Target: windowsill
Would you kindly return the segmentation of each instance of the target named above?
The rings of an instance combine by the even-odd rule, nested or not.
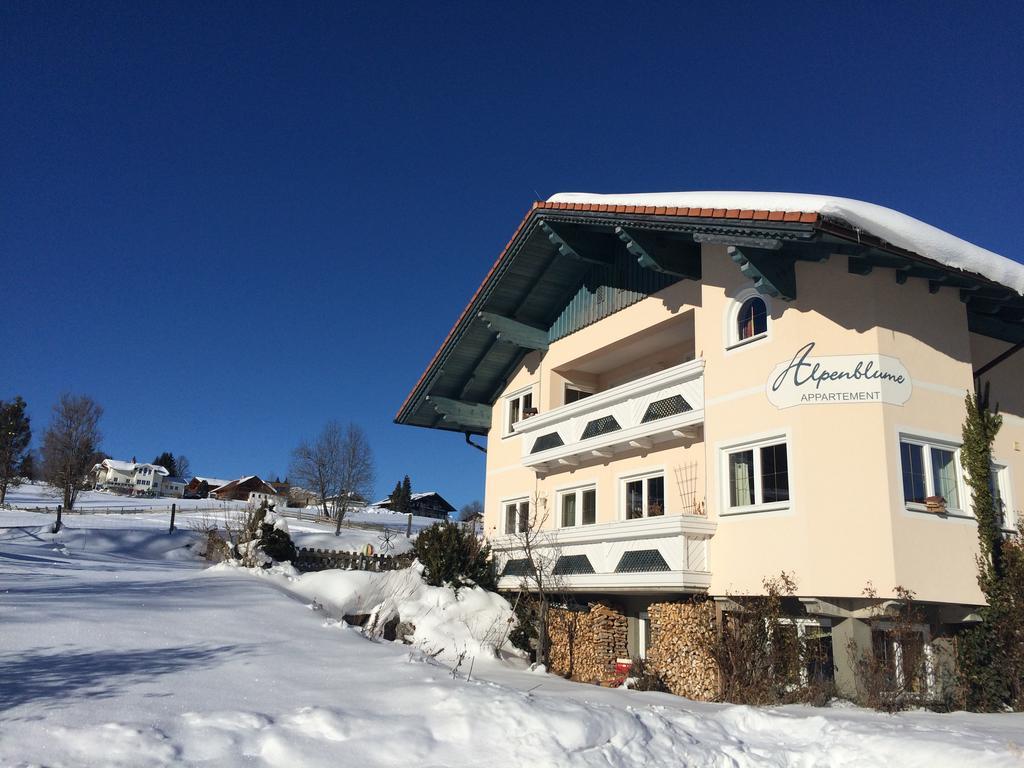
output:
[[[730,508],[726,511],[721,512],[719,516],[738,516],[770,512],[786,511],[790,510],[792,506],[792,502],[756,505],[741,507]]]
[[[755,342],[768,338],[768,333],[767,331],[742,340],[733,342],[726,346],[726,351],[731,351],[748,345]]]
[[[905,503],[906,510],[931,516],[937,518],[951,518],[969,520],[976,520],[973,515],[965,511],[957,509],[948,509],[942,512],[933,512],[928,510],[925,505],[914,503]]]

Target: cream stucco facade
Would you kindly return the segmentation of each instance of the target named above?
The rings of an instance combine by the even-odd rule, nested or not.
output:
[[[784,570],[796,576],[800,593],[824,597],[859,597],[869,582],[884,597],[898,584],[914,591],[921,600],[977,605],[982,599],[975,580],[976,532],[971,511],[938,515],[904,503],[899,448],[901,434],[959,444],[965,394],[973,388],[972,372],[1010,345],[968,333],[964,307],[955,288],[930,293],[924,280],[899,286],[885,270],[864,276],[849,274],[843,258],[798,265],[799,298],[793,302],[769,301],[769,331],[764,337],[738,346],[729,345],[729,326],[736,301],[751,285],[729,260],[723,246],[704,246],[702,282],[681,282],[525,357],[497,401],[488,438],[485,531],[500,544],[504,533],[504,505],[521,498],[547,508],[546,528],[559,529],[557,500],[564,489],[593,486],[597,496],[595,528],[624,521],[621,479],[650,471],[665,473],[665,515],[703,515],[716,526],[706,552],[711,594],[757,593],[764,578]],[[506,403],[511,395],[529,391],[540,415],[559,408],[566,375],[578,362],[596,360],[607,350],[611,370],[589,378],[599,393],[605,377],[618,382],[625,366],[641,376],[694,359],[703,360],[704,423],[696,438],[680,437],[646,449],[634,448],[539,472],[523,465],[523,436],[508,431]],[[868,402],[813,403],[778,409],[767,400],[766,384],[773,369],[813,340],[816,356],[885,354],[901,361],[911,375],[912,395],[903,405]],[[725,504],[723,446],[776,436],[783,438],[788,452],[790,501],[767,511],[730,514]],[[993,395],[1003,408],[1005,422],[994,457],[1008,468],[1010,504],[1014,488],[1024,488],[1024,412],[1015,382],[1024,377],[1024,358],[1009,361],[993,380]],[[630,342],[645,349],[642,355],[618,366]],[[643,339],[657,337],[664,345],[648,352]]]
[[[655,208],[638,210],[647,216],[617,224],[611,215],[624,209],[583,218],[574,229],[538,210],[526,220],[399,415],[415,424],[417,403],[433,403],[442,429],[462,419],[487,437],[484,531],[499,556],[505,588],[521,584],[524,528],[543,531],[535,543],[554,570],[548,587],[583,600],[615,597],[631,616],[630,643],[642,645],[645,604],[701,594],[718,599],[761,592],[763,581],[784,571],[792,576],[808,619],[832,627],[837,666],[849,643],[870,645],[870,632],[855,625],[872,603],[896,597],[897,586],[911,590],[929,609],[930,637],[956,630],[984,600],[976,582],[977,527],[958,457],[965,396],[976,388],[976,371],[1021,343],[1001,306],[1021,298],[1015,292],[980,307],[1001,324],[990,324],[971,299],[992,290],[984,279],[977,285],[884,250],[886,244],[853,245],[821,235],[822,220],[814,216],[816,250],[787,258],[774,230],[721,234],[703,210],[686,233],[668,232],[663,240],[625,227],[662,227]],[[1024,355],[1011,355],[983,375],[1005,419],[994,449],[995,476],[1008,528],[1015,525],[1024,490]],[[553,323],[538,312],[529,327],[517,327],[514,318],[527,315],[529,293],[504,313],[512,320],[492,321],[493,307],[514,295],[487,294],[488,286],[543,284],[560,255],[584,262],[584,308],[572,302]],[[465,404],[503,340],[523,347],[488,394]],[[635,285],[614,270],[640,253],[640,264],[673,276],[633,299],[620,300]],[[526,280],[499,272],[513,248],[521,260],[544,254],[545,236],[557,251]],[[474,365],[454,388],[429,374],[458,365],[459,342]],[[477,312],[498,336],[475,342],[472,312]],[[743,326],[738,315],[763,307],[768,317]],[[600,236],[610,229],[627,247],[614,252]],[[742,255],[763,248],[751,271]],[[585,259],[584,247],[615,257]],[[558,311],[568,299],[547,300]]]

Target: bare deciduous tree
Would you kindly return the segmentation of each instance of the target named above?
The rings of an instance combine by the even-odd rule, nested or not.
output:
[[[351,505],[358,499],[365,499],[372,493],[375,473],[375,468],[372,450],[365,432],[360,426],[350,422],[342,434],[339,455],[337,480],[339,491],[336,498],[335,511],[337,517],[336,528],[336,535],[340,534],[341,525]]]
[[[335,421],[330,421],[314,442],[304,440],[293,450],[289,473],[296,483],[313,492],[319,501],[324,516],[329,517],[329,499],[339,493],[339,466],[342,436],[342,427]]]
[[[534,620],[537,638],[536,659],[538,663],[548,665],[550,644],[548,626],[548,616],[551,598],[560,592],[561,579],[553,573],[555,564],[562,553],[547,525],[549,514],[546,496],[535,494],[525,520],[520,517],[516,520],[515,532],[510,535],[513,545],[508,558],[522,560],[520,591],[535,601]],[[520,507],[519,516],[524,513]]]
[[[351,423],[344,427],[332,419],[324,428],[315,442],[304,441],[293,451],[289,474],[293,481],[314,493],[318,499],[325,517],[330,516],[332,511],[337,520],[336,534],[340,533],[340,528],[346,514],[356,500],[367,497],[373,491],[374,465],[372,452],[365,432],[357,425]],[[330,503],[333,499],[333,511]]]
[[[185,455],[179,455],[176,459],[177,476],[187,480],[192,479],[189,477],[190,469],[190,463],[188,459]]]
[[[479,500],[475,500],[459,508],[458,520],[461,522],[468,522],[480,519],[483,515],[483,505]]]
[[[97,454],[100,435],[98,423],[104,409],[88,396],[76,396],[65,393],[54,407],[52,421],[43,436],[42,451],[45,478],[62,496],[64,509],[72,510],[79,491],[86,487],[90,472]]]

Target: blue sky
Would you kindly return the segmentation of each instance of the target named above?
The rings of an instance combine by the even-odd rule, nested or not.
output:
[[[40,434],[61,391],[90,394],[104,406],[104,448],[113,455],[148,460],[163,450],[189,455],[194,473],[218,476],[285,473],[293,446],[332,418],[360,423],[372,438],[382,496],[407,472],[418,490],[437,489],[457,506],[483,495],[483,457],[454,435],[391,424],[398,407],[533,200],[561,191],[621,192],[720,189],[803,191],[859,198],[899,209],[1012,258],[1024,258],[1020,211],[1024,193],[1024,17],[1017,4],[909,3],[522,4],[260,3],[8,3],[0,6],[0,309],[0,398],[24,395]]]

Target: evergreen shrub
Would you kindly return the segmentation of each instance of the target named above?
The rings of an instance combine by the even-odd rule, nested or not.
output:
[[[429,584],[435,586],[449,585],[456,589],[468,585],[476,585],[492,591],[496,589],[496,572],[489,545],[481,542],[471,529],[449,521],[444,521],[420,532],[415,542],[414,553],[424,569],[423,578]]]

